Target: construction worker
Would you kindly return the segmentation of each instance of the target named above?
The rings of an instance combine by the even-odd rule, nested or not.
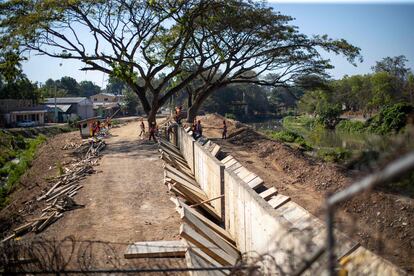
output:
[[[222,139],[227,139],[227,127],[226,122],[227,121],[223,120],[223,126]]]
[[[145,127],[144,123],[143,118],[141,118],[140,127],[140,131],[139,136],[142,140],[143,138],[143,137],[145,134]]]
[[[152,137],[156,143],[157,141],[157,140],[155,136],[155,134],[156,134],[158,130],[157,126],[155,122],[151,122],[150,124],[149,131],[149,139],[150,141]]]
[[[202,121],[198,120],[194,127],[193,134],[194,139],[197,139],[202,136],[202,129],[201,122]]]

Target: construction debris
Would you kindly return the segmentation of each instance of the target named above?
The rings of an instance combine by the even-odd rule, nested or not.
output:
[[[131,245],[129,245],[124,256],[126,258],[147,258],[151,257],[160,258],[167,258],[184,257],[187,250],[187,245],[183,241],[179,240],[177,241],[157,241],[137,242]]]
[[[43,201],[47,204],[42,210],[42,214],[38,217],[30,220],[25,224],[13,230],[13,234],[2,240],[4,242],[13,238],[20,236],[29,232],[33,232],[37,233],[42,231],[62,216],[64,212],[84,207],[85,206],[77,204],[73,198],[83,186],[78,183],[87,176],[95,172],[93,166],[97,165],[99,158],[100,152],[104,149],[106,145],[104,141],[100,139],[93,139],[88,142],[88,149],[82,160],[64,169],[65,173],[52,179],[55,181],[52,187],[45,191],[42,195],[37,198],[37,201]],[[82,145],[74,147],[73,143],[65,146],[79,149]]]

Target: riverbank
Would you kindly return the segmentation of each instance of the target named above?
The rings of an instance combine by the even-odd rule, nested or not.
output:
[[[4,208],[10,201],[9,195],[16,189],[20,179],[31,166],[39,147],[47,140],[47,138],[62,133],[74,130],[66,125],[59,125],[59,126],[40,128],[25,128],[5,130],[0,130],[0,209]]]
[[[223,151],[234,156],[238,160],[249,170],[260,176],[265,182],[268,187],[273,186],[281,192],[322,220],[324,220],[324,201],[327,194],[343,189],[362,176],[337,165],[306,155],[300,150],[271,139],[255,131],[251,128],[235,121],[228,120],[229,140],[221,140],[221,126],[223,118],[215,115],[198,116],[203,124],[205,135],[220,145]],[[388,190],[378,189],[367,194],[361,195],[354,199],[343,204],[338,210],[336,219],[337,227],[359,243],[408,271],[414,271],[414,265],[411,261],[414,255],[414,228],[411,224],[414,219],[414,200]]]

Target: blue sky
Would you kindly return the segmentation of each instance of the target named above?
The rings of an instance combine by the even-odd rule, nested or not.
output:
[[[405,55],[409,61],[408,66],[414,69],[414,33],[411,29],[414,25],[414,1],[409,0],[392,2],[369,0],[362,1],[352,0],[343,1],[323,0],[316,1],[296,0],[279,0],[269,4],[283,14],[289,15],[295,18],[292,24],[298,26],[300,31],[308,35],[319,34],[327,34],[333,38],[345,38],[349,42],[361,48],[364,62],[355,67],[349,64],[343,57],[329,55],[335,68],[329,72],[335,78],[340,78],[345,75],[364,74],[370,72],[375,62],[387,56]],[[23,64],[23,70],[31,80],[43,83],[49,78],[56,79],[66,75],[73,77],[79,81],[84,80],[90,80],[99,86],[106,85],[107,76],[99,72],[83,72],[78,70],[82,66],[80,62],[72,61],[63,61],[42,56],[32,56],[29,61]],[[352,2],[363,3],[365,4],[356,4]]]

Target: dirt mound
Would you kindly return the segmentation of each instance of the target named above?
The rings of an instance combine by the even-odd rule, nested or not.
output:
[[[265,138],[262,134],[260,134],[249,127],[245,126],[244,126],[240,128],[237,128],[231,131],[228,136],[228,141],[235,144],[242,145],[246,143],[252,143],[260,139],[261,141],[262,139],[266,140],[266,136]]]

